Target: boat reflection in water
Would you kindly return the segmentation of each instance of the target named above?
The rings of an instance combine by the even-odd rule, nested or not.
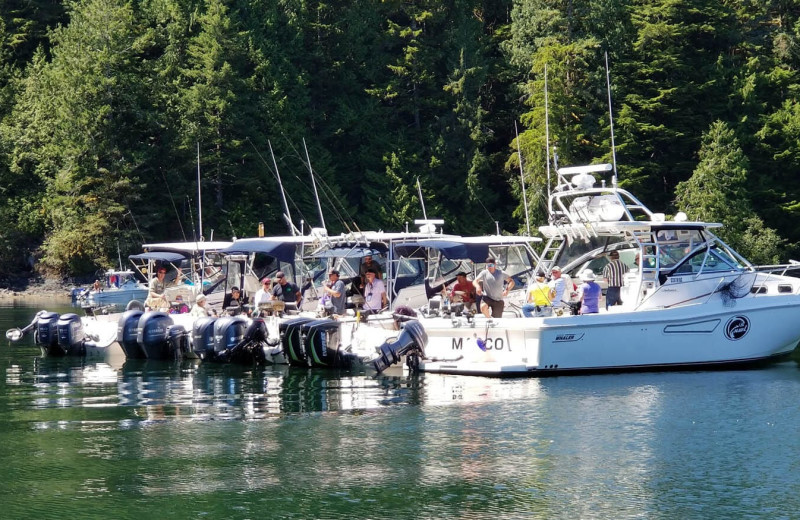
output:
[[[303,370],[286,366],[256,367],[202,363],[195,361],[170,362],[147,360],[126,360],[123,364],[114,366],[106,363],[89,363],[77,358],[34,358],[33,373],[26,373],[24,366],[12,365],[6,371],[6,384],[19,386],[32,385],[33,407],[38,408],[62,408],[115,407],[128,412],[119,414],[122,427],[130,427],[142,421],[259,419],[294,414],[363,411],[401,405],[425,405],[440,406],[498,400],[535,398],[541,391],[536,380],[511,386],[498,380],[431,374],[424,375],[372,376],[320,369]]]

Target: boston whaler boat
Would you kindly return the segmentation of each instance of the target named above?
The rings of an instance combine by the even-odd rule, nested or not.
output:
[[[711,232],[720,224],[687,221],[682,212],[668,222],[663,214],[653,213],[631,194],[617,186],[615,174],[607,187],[604,180],[598,183],[592,174],[606,174],[614,168],[609,164],[557,169],[559,183],[549,199],[550,224],[539,228],[547,241],[540,260],[540,268],[546,270],[558,264],[575,279],[587,268],[599,276],[611,250],[621,252],[620,258],[637,258],[624,279],[621,297],[623,303],[595,314],[540,317],[506,317],[488,320],[481,315],[465,317],[445,310],[419,319],[430,339],[418,369],[429,372],[489,375],[542,375],[608,371],[641,370],[699,367],[733,367],[774,360],[791,352],[800,339],[800,329],[794,320],[800,307],[800,279],[785,276],[787,266],[767,272],[758,270]]]

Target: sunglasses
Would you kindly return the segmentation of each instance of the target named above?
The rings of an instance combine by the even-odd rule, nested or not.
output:
[[[263,285],[271,285],[271,282],[263,282]]]
[[[487,264],[488,269],[489,268],[497,266],[493,263],[489,263],[491,264]]]

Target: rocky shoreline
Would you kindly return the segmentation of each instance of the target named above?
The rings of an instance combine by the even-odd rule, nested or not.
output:
[[[80,285],[58,279],[39,277],[7,277],[0,279],[0,299],[10,299],[22,297],[52,298],[55,297],[69,300],[69,293],[72,288]]]

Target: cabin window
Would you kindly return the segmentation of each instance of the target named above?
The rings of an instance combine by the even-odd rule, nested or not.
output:
[[[786,294],[788,293],[792,293],[793,291],[793,286],[788,284],[781,284],[779,285],[778,286],[778,293]]]

